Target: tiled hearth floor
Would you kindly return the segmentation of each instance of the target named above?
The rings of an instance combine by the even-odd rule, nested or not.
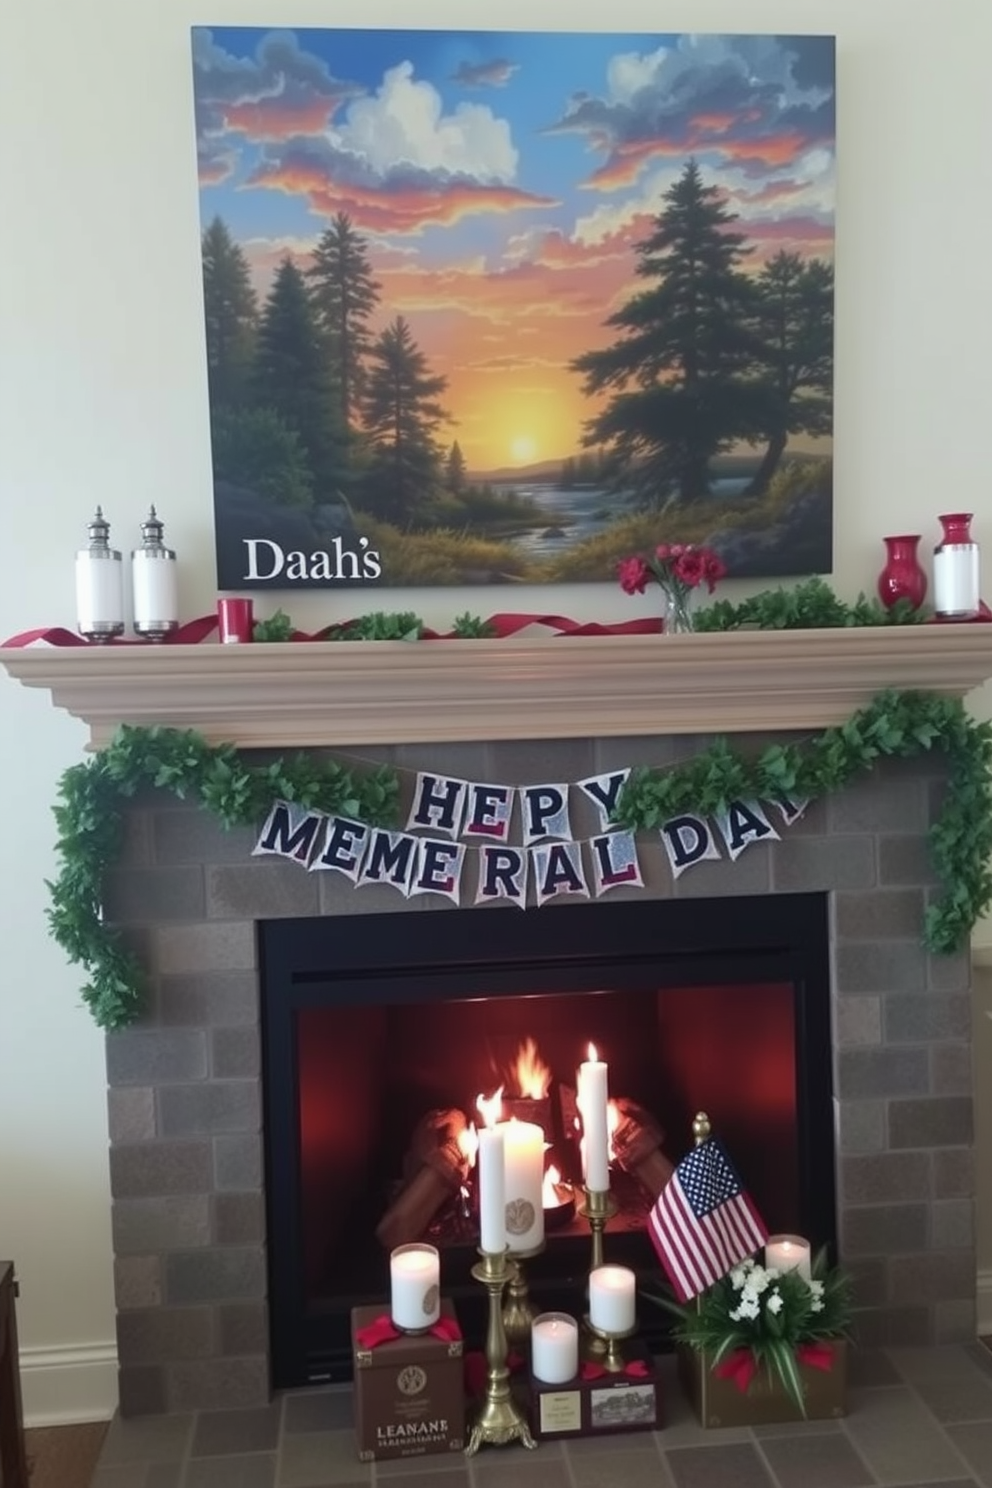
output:
[[[521,1448],[485,1449],[473,1459],[433,1457],[371,1467],[357,1463],[350,1424],[350,1391],[343,1387],[289,1394],[263,1409],[115,1420],[108,1433],[92,1488],[354,1488],[391,1483],[394,1488],[859,1488],[876,1485],[954,1488],[992,1484],[992,1355],[975,1346],[854,1353],[848,1415],[844,1420],[744,1430],[701,1431],[679,1394],[669,1359],[663,1361],[666,1424],[663,1431],[540,1446],[527,1454]]]

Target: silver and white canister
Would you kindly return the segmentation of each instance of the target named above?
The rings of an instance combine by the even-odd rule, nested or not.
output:
[[[88,526],[89,545],[77,551],[75,562],[75,576],[77,627],[81,635],[94,642],[104,643],[122,634],[125,628],[122,559],[121,552],[109,546],[109,525],[99,506]]]
[[[171,632],[179,628],[176,571],[176,553],[163,544],[164,527],[152,505],[147,520],[141,525],[142,545],[131,554],[134,625],[137,634],[153,641],[161,641]]]

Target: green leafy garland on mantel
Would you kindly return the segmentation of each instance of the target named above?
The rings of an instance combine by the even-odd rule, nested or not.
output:
[[[48,916],[54,938],[74,963],[84,966],[90,979],[81,995],[99,1027],[109,1030],[124,1028],[139,1016],[142,1004],[141,965],[102,916],[103,877],[117,859],[123,836],[123,801],[147,786],[166,790],[181,798],[194,797],[226,826],[260,824],[273,802],[282,799],[382,826],[394,825],[399,794],[398,775],[386,766],[359,777],[331,760],[305,753],[252,767],[231,744],[212,746],[194,732],[123,726],[109,746],[62,774],[55,809],[62,869],[52,884]],[[771,745],[751,760],[720,738],[689,762],[655,771],[634,771],[620,799],[616,821],[631,829],[648,829],[681,812],[713,813],[735,799],[816,798],[838,790],[884,757],[910,757],[939,748],[949,757],[949,782],[941,814],[929,834],[943,893],[926,911],[923,939],[930,950],[945,953],[959,949],[992,898],[992,725],[972,719],[960,701],[927,694],[886,692],[842,724],[800,742]]]

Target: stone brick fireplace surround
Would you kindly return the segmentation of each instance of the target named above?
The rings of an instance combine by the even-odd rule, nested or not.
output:
[[[8,669],[89,720],[98,743],[117,721],[173,723],[249,746],[327,745],[352,758],[510,783],[570,780],[623,764],[666,764],[704,748],[712,731],[747,733],[747,747],[839,721],[886,684],[962,694],[992,671],[992,645],[984,627],[928,631],[803,633],[558,643],[245,647],[233,658],[217,647],[4,655]],[[123,858],[107,884],[107,913],[126,928],[149,970],[152,996],[140,1024],[108,1038],[109,1118],[121,1400],[125,1415],[258,1404],[269,1392],[268,1337],[255,922],[264,917],[392,913],[459,913],[443,899],[404,900],[389,888],[354,889],[336,874],[308,875],[292,863],[251,857],[253,831],[226,833],[194,806],[151,792],[130,804]],[[859,784],[816,804],[776,843],[752,847],[739,860],[702,863],[673,884],[659,839],[642,833],[639,849],[647,887],[616,895],[681,898],[822,891],[830,895],[834,1075],[840,1252],[857,1277],[864,1341],[893,1344],[964,1340],[975,1333],[970,1003],[968,955],[929,956],[920,941],[923,910],[934,885],[924,837],[942,793],[942,760],[885,764]],[[390,710],[381,689],[387,671],[395,689]]]

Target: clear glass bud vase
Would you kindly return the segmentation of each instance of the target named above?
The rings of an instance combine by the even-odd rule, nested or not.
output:
[[[664,626],[664,634],[684,634],[694,632],[693,600],[695,591],[691,589],[665,591]]]

